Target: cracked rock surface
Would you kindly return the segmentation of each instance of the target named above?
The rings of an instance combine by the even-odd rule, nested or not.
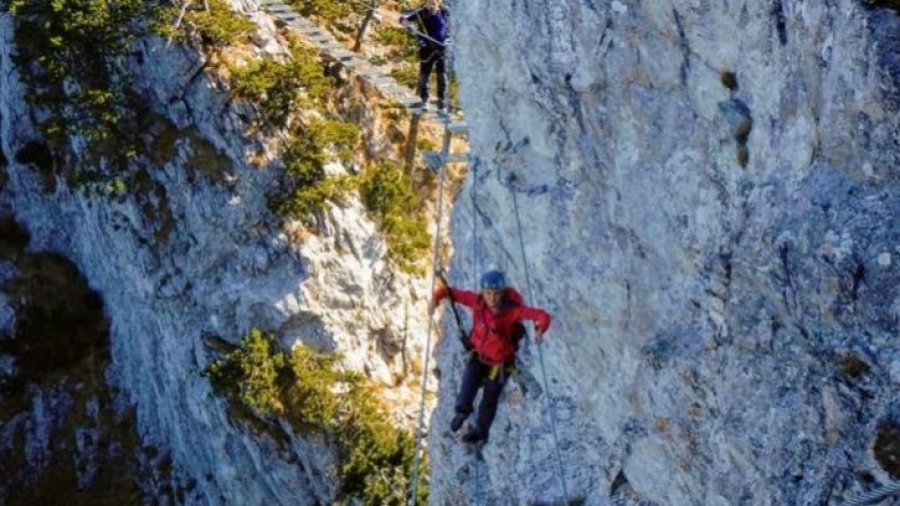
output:
[[[900,17],[895,9],[849,0],[747,2],[683,0],[662,2],[567,0],[556,2],[456,2],[457,71],[477,162],[454,207],[452,283],[471,286],[488,263],[502,267],[530,301],[556,317],[542,351],[550,383],[540,395],[514,380],[509,383],[481,461],[465,450],[447,431],[463,363],[459,343],[447,339],[437,350],[443,379],[431,434],[433,504],[547,504],[563,497],[547,405],[553,404],[569,497],[590,504],[834,504],[897,476],[891,460],[900,396],[896,371],[900,348],[900,226]],[[530,346],[525,372],[541,380],[538,351]],[[519,252],[518,208],[527,265]]]
[[[114,402],[116,414],[126,412],[155,475],[155,483],[139,482],[144,497],[160,504],[314,504],[332,501],[338,487],[332,450],[322,438],[297,436],[286,423],[279,430],[259,431],[235,419],[224,399],[214,394],[201,371],[221,354],[212,343],[237,343],[253,326],[275,334],[286,347],[301,342],[319,350],[343,352],[344,365],[365,374],[386,391],[396,423],[410,426],[418,405],[418,391],[400,382],[413,366],[405,358],[422,356],[426,292],[424,280],[398,273],[387,260],[385,243],[360,203],[353,199],[324,213],[317,236],[293,224],[283,227],[268,209],[266,198],[282,168],[267,139],[250,132],[246,105],[231,99],[222,82],[203,69],[206,62],[197,50],[149,37],[136,42],[124,62],[140,102],[147,108],[145,140],[171,139],[166,157],[142,157],[127,168],[135,181],[122,196],[70,189],[61,181],[42,181],[36,168],[54,162],[33,121],[40,116],[27,105],[25,85],[14,61],[13,19],[0,10],[0,218],[13,217],[30,233],[29,250],[55,252],[70,261],[102,299],[109,324],[108,346],[109,366],[95,375],[109,383],[116,399],[103,399],[101,414]],[[20,377],[28,385],[19,414],[0,409],[0,468],[10,459],[61,446],[69,450],[45,460],[76,462],[79,484],[94,481],[95,445],[89,444],[92,426],[78,427],[79,441],[50,441],[69,412],[92,410],[51,388],[42,390]],[[263,57],[286,53],[270,20],[257,12],[255,3],[233,2],[233,8],[261,24],[253,50]],[[16,334],[14,306],[0,289],[0,340]],[[0,387],[20,369],[14,358],[0,352]],[[13,466],[24,478],[14,483],[36,483],[44,468],[38,465]],[[14,275],[0,262],[0,286]],[[75,403],[71,409],[46,409],[61,402]],[[262,167],[249,159],[255,153],[268,162]]]

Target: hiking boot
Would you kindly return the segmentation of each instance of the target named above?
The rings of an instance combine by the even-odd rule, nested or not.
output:
[[[457,413],[452,420],[450,424],[450,428],[452,432],[457,432],[461,427],[466,419],[468,415],[460,413]]]
[[[476,444],[484,440],[485,438],[477,428],[471,428],[467,433],[463,435],[462,440],[464,443],[471,444]]]

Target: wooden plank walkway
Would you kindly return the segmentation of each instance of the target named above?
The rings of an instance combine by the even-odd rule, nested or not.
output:
[[[363,80],[366,84],[375,88],[380,95],[395,102],[402,107],[411,107],[421,101],[410,88],[401,85],[393,78],[378,67],[368,62],[364,55],[350,50],[341,43],[328,31],[319,27],[307,18],[303,17],[290,6],[279,0],[261,0],[259,5],[265,12],[279,20],[290,29],[297,31],[324,55],[327,59],[340,65],[357,78]],[[435,115],[426,115],[426,120],[444,123],[443,119]]]
[[[376,90],[377,94],[409,110],[412,115],[407,143],[406,166],[411,169],[416,153],[416,145],[420,122],[424,122],[437,126],[443,126],[443,143],[440,151],[426,151],[422,153],[427,168],[437,173],[442,165],[471,162],[469,152],[451,152],[451,139],[454,135],[463,136],[468,133],[468,127],[462,118],[425,112],[415,107],[421,103],[419,97],[409,88],[401,85],[392,77],[386,73],[384,68],[370,63],[363,55],[347,48],[328,31],[319,27],[280,0],[261,0],[259,4],[265,12],[279,20],[282,25],[298,32],[329,60],[343,67],[348,73]]]

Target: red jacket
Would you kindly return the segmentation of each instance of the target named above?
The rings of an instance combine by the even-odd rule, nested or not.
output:
[[[534,321],[536,329],[540,332],[546,331],[549,327],[551,319],[549,314],[542,309],[525,306],[521,295],[515,289],[509,288],[504,289],[504,301],[499,313],[493,314],[480,294],[450,287],[449,291],[454,302],[462,304],[471,309],[473,314],[473,327],[470,337],[470,344],[483,360],[495,364],[507,362],[515,356],[517,343],[514,337],[514,329],[517,322],[524,320]],[[435,291],[433,302],[436,307],[448,294],[448,288],[441,287]]]

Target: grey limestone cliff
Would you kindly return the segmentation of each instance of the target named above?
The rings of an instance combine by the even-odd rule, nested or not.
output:
[[[549,413],[553,411],[568,499],[587,505],[731,505],[832,504],[900,476],[900,282],[900,16],[895,2],[858,0],[676,0],[655,2],[631,0],[475,0],[453,2],[455,58],[474,162],[453,207],[451,282],[470,287],[488,264],[502,267],[531,304],[546,308],[555,317],[545,345],[523,349],[521,373],[508,384],[488,443],[477,456],[447,430],[463,362],[459,341],[445,338],[435,350],[441,380],[429,435],[431,504],[552,504],[564,497]],[[386,262],[383,241],[354,199],[325,213],[319,236],[275,222],[264,200],[277,175],[277,162],[261,167],[247,160],[250,152],[272,161],[265,139],[247,132],[249,110],[230,100],[198,52],[154,38],[138,42],[125,63],[148,114],[142,127],[149,144],[178,132],[162,160],[130,168],[137,193],[85,192],[42,177],[47,155],[16,64],[11,17],[0,14],[0,231],[0,287],[13,286],[41,262],[64,273],[73,292],[102,310],[88,352],[101,355],[83,376],[16,390],[23,409],[9,417],[8,398],[0,408],[0,469],[24,461],[23,482],[49,468],[61,417],[76,410],[89,422],[71,429],[75,448],[63,447],[81,488],[98,480],[100,464],[131,466],[142,479],[137,496],[165,504],[317,504],[335,497],[332,456],[317,438],[274,438],[235,421],[201,374],[220,339],[234,342],[253,325],[275,331],[286,345],[299,340],[323,349],[347,352],[345,364],[389,385],[401,372],[399,347],[406,335],[409,356],[421,355],[425,333],[425,282],[396,274]],[[21,290],[0,290],[0,336],[5,350],[22,337]],[[271,23],[242,2],[233,4],[260,25],[252,51],[282,54]],[[0,352],[0,387],[6,388],[28,364]],[[102,434],[112,426],[122,433],[113,445]],[[27,232],[7,226],[12,216]]]
[[[3,218],[15,220],[30,233],[29,252],[53,252],[69,259],[101,299],[108,328],[101,347],[109,366],[91,377],[113,388],[104,392],[103,409],[122,417],[137,445],[115,453],[148,473],[137,498],[111,500],[193,504],[315,504],[333,500],[337,485],[332,452],[319,437],[295,437],[288,425],[262,432],[233,418],[224,399],[213,394],[202,370],[217,356],[215,343],[235,343],[254,326],[275,333],[286,347],[298,341],[323,351],[343,352],[345,365],[390,388],[407,372],[401,354],[422,355],[422,280],[399,273],[388,263],[384,241],[358,201],[353,199],[324,213],[316,236],[294,223],[282,226],[267,208],[266,196],[280,172],[279,162],[268,147],[271,139],[249,132],[249,109],[230,98],[220,79],[208,72],[204,55],[195,49],[155,37],[137,41],[124,63],[145,111],[140,125],[142,140],[161,151],[131,161],[127,191],[119,194],[114,188],[72,189],[61,179],[48,181],[40,175],[53,158],[37,129],[15,57],[13,20],[5,9],[0,16],[0,184]],[[0,436],[0,454],[21,470],[0,479],[0,497],[16,487],[36,486],[53,448],[52,434],[83,401],[66,389],[80,380],[63,378],[60,389],[44,388],[32,378],[18,378],[29,383],[23,412],[5,420]],[[260,25],[253,50],[265,57],[285,53],[271,22],[249,5],[234,4]],[[27,339],[6,296],[0,298],[0,338]],[[394,393],[397,422],[411,421],[415,394],[400,388]],[[64,442],[53,458],[76,461],[95,458],[91,447]],[[11,354],[0,355],[4,381],[22,371]],[[60,329],[59,346],[78,346]],[[260,152],[267,161],[263,166],[249,159]],[[83,140],[74,139],[73,149],[84,149]],[[126,472],[106,467],[105,474]],[[15,268],[0,262],[4,272]]]
[[[900,16],[895,3],[847,0],[801,1],[524,1],[455,2],[457,64],[474,153],[480,159],[453,210],[453,281],[467,286],[487,263],[505,268],[516,286],[556,318],[541,350],[551,383],[542,392],[509,384],[481,462],[446,431],[461,370],[460,345],[447,341],[438,350],[443,382],[430,440],[433,469],[433,504],[546,504],[563,498],[547,406],[548,397],[555,413],[569,498],[588,504],[831,504],[900,475],[897,463],[900,381],[900,81]],[[540,380],[539,351],[532,345],[525,370]],[[527,262],[520,255],[516,205],[520,214]]]

